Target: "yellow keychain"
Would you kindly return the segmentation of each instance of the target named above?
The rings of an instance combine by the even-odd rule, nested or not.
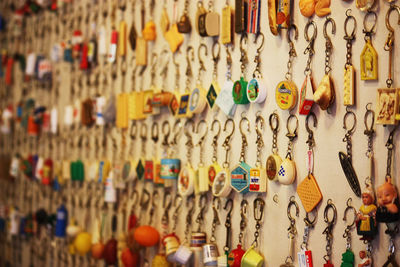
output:
[[[364,41],[365,39],[365,44],[360,56],[360,62],[361,80],[378,80],[378,55],[375,49],[372,44],[372,35],[374,34],[374,30],[376,25],[377,18],[377,14],[373,11],[369,10],[364,18],[364,26],[363,33],[365,34]],[[374,23],[370,29],[367,29],[366,23],[371,15]]]
[[[355,70],[351,61],[351,55],[352,44],[355,39],[356,21],[354,17],[350,13],[351,10],[346,10],[345,30],[345,34],[344,38],[346,41],[347,52],[346,57],[346,62],[344,70],[344,93],[343,104],[346,106],[351,106],[355,104],[354,89],[355,91]],[[347,25],[348,25],[350,21],[353,21],[353,28],[351,33],[348,33],[348,29]]]
[[[198,165],[197,174],[198,189],[198,193],[202,194],[208,192],[209,188],[208,169],[204,164],[203,160],[204,154],[204,149],[203,144],[208,131],[208,127],[206,122],[205,120],[201,120],[197,125],[196,131],[197,135],[199,133],[200,125],[203,124],[205,125],[205,130],[203,135],[201,136],[197,145],[198,146],[200,147],[200,153],[199,157],[200,161]]]

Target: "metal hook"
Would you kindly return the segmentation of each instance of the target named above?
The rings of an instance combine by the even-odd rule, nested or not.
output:
[[[220,57],[220,45],[218,41],[216,39],[215,42],[213,43],[212,50],[212,54],[213,60],[216,64],[219,61]],[[215,54],[215,49],[217,46],[217,51]]]
[[[194,121],[191,119],[189,119],[185,122],[184,127],[184,133],[185,135],[190,137],[191,136],[188,130],[188,124],[191,124],[192,126],[192,130],[190,131],[195,132],[195,128]]]
[[[163,203],[163,207],[166,211],[170,209],[172,204],[172,197],[171,192],[167,191],[164,194]]]
[[[297,132],[299,124],[299,122],[297,116],[293,114],[292,114],[288,117],[287,122],[287,123],[286,127],[288,132],[286,136],[292,138],[297,137]],[[296,126],[293,132],[291,132],[290,127],[290,122],[292,119],[296,119]]]
[[[157,144],[157,142],[159,138],[159,127],[157,122],[155,121],[154,121],[151,128],[151,138],[155,144],[156,142]]]
[[[188,76],[192,76],[191,60],[193,63],[194,59],[194,48],[192,46],[188,46],[186,52],[186,58],[187,62],[186,75]]]
[[[355,37],[356,25],[357,25],[355,17],[351,15],[351,9],[347,9],[346,12],[346,18],[344,24],[345,37],[343,38],[346,40],[353,40]],[[348,25],[350,20],[352,20],[354,25],[352,31],[350,35],[348,32]]]
[[[243,112],[242,114],[242,118],[241,118],[239,126],[240,132],[244,137],[245,135],[245,134],[242,128],[243,121],[244,122],[248,123],[247,124],[247,130],[250,134],[250,124],[249,120],[245,117],[243,116]]]
[[[224,126],[223,131],[225,132],[227,129],[228,122],[231,122],[232,126],[232,130],[228,136],[225,138],[228,140],[231,138],[235,130],[235,124],[233,120],[234,119],[228,118],[225,123]]]
[[[356,125],[356,121],[357,122],[355,113],[346,107],[346,111],[345,115],[343,119],[343,128],[350,133],[352,133],[354,130]],[[347,124],[347,119],[350,115],[354,118],[353,119],[354,122],[351,128],[348,131]]]
[[[168,141],[170,133],[170,125],[169,120],[168,122],[167,120],[163,122],[162,127],[162,132],[164,136],[163,146],[164,145],[168,145],[169,143]]]
[[[156,65],[158,57],[157,53],[153,52],[152,54],[151,61],[151,66],[152,70],[154,70]]]
[[[241,51],[245,51],[246,49],[245,50],[244,45],[248,45],[247,44],[248,37],[246,33],[242,33],[244,34],[241,34],[240,43],[240,49]]]
[[[157,207],[157,203],[156,200],[158,199],[159,195],[158,191],[154,190],[156,191],[153,191],[152,196],[152,207]]]
[[[314,112],[310,111],[308,115],[306,117],[305,126],[307,131],[311,136],[313,133],[314,132],[310,129],[309,124],[309,120],[311,116],[313,119],[313,127],[317,127],[317,118]]]
[[[204,134],[200,137],[198,144],[199,145],[201,145],[203,142],[208,132],[208,126],[205,120],[204,119],[200,121],[199,121],[197,125],[196,131],[195,131],[198,135],[199,133],[199,129],[201,124],[205,124],[206,127],[205,130]]]
[[[255,37],[254,44],[257,44],[259,38],[261,35],[262,39],[261,43],[257,48],[257,50],[256,48],[258,54],[260,53],[263,48],[264,44],[264,40],[265,38],[263,33],[262,32],[258,33]]]
[[[262,130],[264,127],[265,121],[261,114],[260,110],[256,115],[256,128],[257,132],[259,128],[260,129]],[[260,125],[260,126],[257,125],[261,124]]]
[[[363,24],[364,30],[363,28],[363,33],[367,35],[372,35],[374,33],[376,26],[378,17],[376,12],[374,11],[368,10],[367,14],[364,17]],[[373,18],[373,24],[371,28],[369,30],[367,27],[367,23],[368,19],[371,15]]]
[[[188,211],[189,213],[193,212],[194,206],[195,206],[194,199],[195,197],[193,193],[192,195],[188,196],[186,200],[186,207],[188,207]]]
[[[261,221],[263,217],[265,202],[262,198],[258,197],[254,200],[253,204],[254,208],[254,219],[257,221]]]
[[[208,56],[208,52],[207,47],[204,43],[201,43],[198,48],[198,57],[200,66],[200,70],[201,70],[205,71],[206,69],[204,63],[203,59],[202,61],[200,50],[201,52],[201,48],[204,48],[205,52],[205,56]]]
[[[148,130],[147,125],[144,121],[141,126],[140,136],[142,140],[146,140],[147,138],[147,132]]]
[[[233,201],[230,197],[229,200],[228,198],[225,204],[224,209],[225,210],[227,210],[227,217],[230,217],[233,209]]]
[[[173,132],[174,133],[173,140],[173,144],[177,144],[178,138],[182,128],[180,119],[179,119],[175,121],[173,128],[174,129]]]
[[[241,202],[241,216],[242,218],[246,218],[247,208],[248,204],[247,200],[243,199]]]
[[[291,196],[289,200],[289,201],[287,209],[287,214],[288,218],[291,222],[296,220],[292,217],[291,212],[291,207],[294,206],[295,206],[295,211],[296,211],[295,213],[296,217],[299,217],[299,207],[296,201],[295,202],[295,197],[293,196]]]
[[[315,214],[312,220],[311,218],[310,220],[310,213],[314,213],[314,212],[307,212],[305,218],[304,217],[304,221],[306,225],[306,226],[311,227],[315,224],[317,217],[317,215]],[[312,210],[315,211],[315,213],[316,213],[316,210],[317,209]]]
[[[310,42],[315,40],[317,35],[317,26],[315,22],[311,20],[309,20],[305,26],[304,37],[307,42]],[[313,34],[311,38],[309,36],[309,29],[312,25],[313,29]]]
[[[349,198],[346,203],[346,208],[344,212],[343,221],[347,221],[347,214],[350,210],[353,211],[353,219],[352,223],[347,225],[347,228],[349,228],[353,227],[356,221],[357,217],[357,212],[355,208],[351,205],[352,199],[353,198]]]
[[[180,54],[180,53],[179,49],[178,52],[174,53],[172,56],[172,61],[175,67],[178,68],[179,68],[179,63],[175,61],[177,60],[175,59],[176,55]]]
[[[394,29],[390,24],[390,16],[393,11],[396,10],[399,16],[398,21],[398,25],[400,25],[400,7],[396,5],[391,5],[389,9],[386,14],[386,20],[385,18],[386,24],[386,26],[388,30],[389,31],[393,33],[394,33]]]
[[[176,196],[174,200],[174,206],[176,211],[177,211],[181,208],[183,200],[183,199],[180,195],[176,195]]]
[[[215,197],[214,195],[213,200],[212,206],[214,210],[215,211],[216,211],[220,209],[221,203],[221,199],[219,197]]]
[[[275,110],[269,117],[269,123],[270,127],[273,132],[277,131],[279,127],[279,117]],[[274,125],[275,123],[275,127]]]
[[[292,39],[291,38],[291,33],[294,29],[294,39],[297,40],[298,40],[298,29],[296,25],[295,24],[291,24],[288,29],[287,32],[287,39],[288,43],[293,43]]]
[[[330,17],[327,17],[323,27],[323,33],[325,38],[330,40],[330,38],[327,32],[328,23],[332,25],[332,29],[331,33],[334,34],[336,33],[336,24],[334,20]]]
[[[368,103],[366,106],[366,112],[364,118],[364,124],[366,129],[364,132],[364,134],[369,135],[373,133],[374,133],[374,129],[373,129],[375,117],[375,112],[371,109],[372,103]],[[370,126],[368,126],[368,117],[371,117],[371,122]]]
[[[144,189],[141,196],[140,201],[140,206],[142,209],[146,209],[147,206],[150,200],[150,194],[148,190],[146,189]]]
[[[331,199],[328,199],[327,204],[324,211],[324,221],[329,224],[334,224],[336,221],[337,216],[337,212],[336,208]],[[328,214],[330,209],[334,210],[333,211],[333,216],[331,220],[329,220]]]
[[[220,135],[221,129],[221,124],[219,120],[215,119],[214,120],[211,125],[211,131],[214,131],[214,125],[216,124],[218,125],[218,129],[217,134],[213,137],[216,138]]]

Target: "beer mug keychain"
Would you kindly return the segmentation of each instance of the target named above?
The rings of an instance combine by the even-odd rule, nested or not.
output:
[[[282,161],[281,157],[279,156],[278,151],[277,139],[279,127],[279,117],[276,111],[274,111],[269,117],[269,123],[272,133],[272,154],[267,158],[266,165],[266,172],[268,179],[272,181],[278,179],[278,167],[281,165]]]
[[[257,44],[258,39],[261,35],[262,39],[261,43],[259,46],[256,51],[256,56],[255,54],[254,62],[256,63],[256,67],[253,73],[253,77],[248,83],[246,93],[247,93],[247,97],[251,103],[262,103],[265,101],[267,93],[267,89],[265,84],[263,81],[260,67],[261,63],[261,59],[260,54],[263,48],[264,44],[264,36],[262,33],[258,33],[256,36],[254,43]]]
[[[365,14],[363,23],[364,29],[363,29],[365,44],[363,49],[360,55],[360,64],[361,80],[369,81],[372,80],[378,80],[378,54],[373,46],[372,41],[372,37],[375,33],[375,29],[378,17],[375,11],[370,10],[372,9],[367,9],[367,13]],[[370,16],[373,21],[372,27],[368,28],[367,27],[368,20],[370,20]],[[371,1],[375,3],[375,0]]]
[[[244,112],[242,116],[239,127],[242,138],[242,144],[239,162],[233,169],[231,173],[231,179],[230,183],[232,188],[239,193],[245,194],[249,192],[250,171],[251,167],[245,161],[245,155],[246,149],[248,145],[247,139],[242,127],[242,123],[246,122],[247,126],[247,130],[250,134],[250,124]]]
[[[215,119],[214,120],[211,125],[211,131],[214,131],[214,125],[218,125],[218,130],[216,134],[213,138],[212,147],[213,150],[212,163],[208,168],[208,181],[211,188],[212,186],[218,172],[219,173],[220,172],[222,168],[221,167],[218,163],[218,140],[221,130],[221,124],[219,120]]]
[[[213,66],[213,73],[212,82],[209,88],[206,96],[208,105],[209,105],[210,109],[212,109],[213,108],[217,97],[220,91],[220,87],[218,83],[218,64],[220,57],[220,45],[218,41],[216,40],[215,39],[212,48],[212,58],[214,63]]]
[[[287,129],[288,133],[285,135],[287,136],[289,140],[287,153],[285,158],[282,162],[279,168],[278,175],[278,179],[280,183],[285,185],[289,185],[293,183],[296,177],[296,167],[295,163],[292,159],[292,157],[293,141],[297,138],[298,120],[298,119],[296,115],[291,114],[288,118],[287,123]],[[290,127],[289,125],[291,120],[292,120],[295,119],[296,123],[296,125],[293,132],[291,132]]]
[[[231,174],[229,166],[229,152],[231,149],[230,142],[233,134],[235,130],[235,124],[233,120],[229,118],[229,119],[226,120],[223,130],[226,131],[228,123],[231,122],[232,126],[232,131],[227,136],[223,144],[223,148],[225,149],[225,162],[224,162],[222,167],[224,167],[218,172],[217,172],[214,180],[212,186],[212,191],[214,196],[219,197],[227,197],[230,193],[232,188],[231,187]]]
[[[324,213],[324,220],[327,224],[327,226],[323,232],[322,234],[325,234],[327,243],[326,248],[326,255],[324,255],[323,259],[324,259],[326,263],[322,266],[325,267],[333,267],[333,265],[331,262],[332,247],[333,233],[332,233],[334,225],[336,224],[336,220],[337,214],[336,208],[331,199],[329,199],[325,208]],[[329,217],[329,210],[332,210],[333,214],[332,218],[330,220]]]
[[[287,35],[287,39],[289,46],[289,57],[287,65],[287,72],[285,75],[285,79],[277,84],[275,91],[275,100],[277,105],[283,110],[290,110],[294,108],[297,104],[297,100],[298,90],[296,85],[292,79],[292,69],[293,61],[297,56],[294,44],[290,36],[291,33],[294,29],[294,37],[296,41],[298,38],[298,28],[293,24],[288,28]]]
[[[361,197],[361,190],[358,179],[352,164],[352,142],[351,137],[354,132],[356,124],[356,116],[354,112],[350,110],[346,106],[346,112],[343,121],[343,127],[346,131],[345,137],[343,138],[343,142],[346,142],[347,155],[343,152],[339,152],[339,157],[341,165],[347,180],[351,188],[357,197]],[[353,116],[353,123],[352,127],[348,130],[347,123],[347,119],[349,116]]]
[[[241,75],[240,80],[235,81],[233,85],[232,92],[233,99],[235,104],[247,104],[249,103],[249,99],[247,97],[247,92],[246,94],[247,89],[248,81],[245,80],[245,74],[246,68],[248,61],[247,54],[247,50],[244,46],[245,43],[247,46],[247,42],[248,38],[246,33],[242,33],[240,41],[240,50],[241,56],[240,60],[241,64]]]
[[[193,77],[192,69],[191,64],[194,60],[194,50],[192,46],[188,46],[186,52],[186,57],[187,65],[185,74],[186,78],[185,85],[185,91],[184,93],[180,95],[179,108],[177,114],[178,117],[191,117],[192,113],[191,115],[189,108],[190,90],[191,80]]]
[[[351,11],[349,8],[346,12],[346,18],[344,26],[345,34],[344,38],[346,41],[347,54],[346,55],[346,62],[344,68],[344,87],[343,104],[346,106],[351,106],[355,104],[355,79],[356,81],[355,75],[355,71],[354,67],[352,63],[352,45],[355,39],[356,25],[356,19],[351,15]],[[353,27],[351,33],[348,32],[348,25],[352,20]]]
[[[203,71],[207,71],[205,67],[204,62],[201,57],[200,51],[204,48],[205,54],[207,57],[208,53],[207,46],[203,43],[199,45],[198,52],[199,65],[200,65],[197,78],[196,85],[195,89],[192,92],[190,96],[189,102],[189,106],[190,112],[194,114],[201,114],[206,106],[206,101],[205,90],[202,86],[202,75]]]
[[[242,243],[246,227],[247,227],[247,218],[246,216],[248,204],[247,200],[243,199],[241,202],[241,209],[240,214],[241,218],[240,225],[240,230],[238,244],[236,249],[231,250],[231,251],[228,256],[228,266],[233,267],[241,267],[241,263],[243,256],[245,252],[242,248],[243,243]]]
[[[189,124],[191,124],[192,133],[195,129],[193,120],[190,119],[186,121],[184,128],[184,133],[187,139],[186,144],[186,155],[187,161],[186,166],[184,166],[179,174],[178,181],[178,191],[180,195],[184,196],[188,196],[193,194],[195,189],[196,173],[192,165],[192,151],[194,146],[191,134],[189,132],[189,128],[190,130]]]
[[[210,243],[205,244],[203,247],[203,262],[205,266],[216,266],[218,263],[219,252],[218,251],[218,246],[217,246],[215,233],[217,226],[221,224],[220,221],[218,214],[221,204],[221,200],[217,197],[213,197],[212,205],[213,211],[213,218],[211,232]]]
[[[207,168],[204,163],[204,147],[203,143],[208,131],[208,126],[205,120],[201,120],[197,125],[196,129],[196,133],[198,134],[200,130],[199,129],[201,124],[205,125],[205,129],[204,133],[200,138],[197,145],[200,149],[199,156],[199,161],[198,168],[196,171],[195,192],[200,194],[207,193],[209,189],[209,182],[208,177]]]
[[[331,66],[331,56],[333,48],[333,45],[328,33],[327,32],[327,28],[330,23],[332,27],[331,33],[334,34],[336,33],[336,26],[335,22],[331,17],[327,17],[324,24],[323,33],[326,40],[325,47],[325,74],[317,88],[314,94],[314,99],[315,103],[319,105],[322,110],[327,110],[329,114],[331,112],[327,109],[333,104],[335,98],[335,94],[334,85],[330,74],[332,69]]]
[[[346,204],[346,208],[344,214],[343,221],[347,221],[346,217],[348,212],[352,211],[353,215],[353,219],[352,223],[348,224],[345,229],[343,236],[346,240],[346,250],[342,255],[342,262],[341,266],[354,266],[355,261],[354,257],[355,258],[354,254],[351,249],[351,232],[354,227],[356,222],[357,214],[356,210],[351,204],[352,200],[353,199],[349,198]]]
[[[296,220],[291,215],[291,209],[293,205],[295,208],[295,213],[298,218],[299,214],[299,208],[294,196],[290,196],[289,203],[287,209],[287,215],[290,222],[290,225],[288,229],[289,247],[289,253],[285,260],[284,264],[280,265],[280,267],[294,267],[294,263],[293,265],[294,260],[293,256],[294,240],[297,234],[297,230],[295,224],[296,224]]]
[[[308,54],[308,57],[304,73],[305,75],[305,79],[302,85],[300,96],[299,110],[299,114],[303,115],[307,115],[311,110],[314,103],[313,92],[314,94],[314,85],[312,75],[312,65],[311,67],[313,57],[315,53],[314,46],[317,35],[317,28],[316,24],[313,20],[309,20],[305,27],[304,35],[305,39],[308,43],[308,45],[305,50],[303,54]],[[313,33],[311,37],[309,35],[309,30],[312,25]]]
[[[257,149],[257,157],[255,167],[250,169],[250,183],[249,188],[250,192],[257,192],[261,193],[266,192],[267,188],[266,189],[267,184],[266,169],[262,167],[261,155],[264,144],[261,131],[264,127],[265,122],[262,116],[260,110],[256,115],[256,129],[257,137],[256,141]]]

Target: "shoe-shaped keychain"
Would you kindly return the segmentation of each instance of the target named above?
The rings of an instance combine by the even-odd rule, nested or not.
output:
[[[200,53],[201,49],[204,48],[206,57],[208,54],[207,46],[203,43],[199,45],[198,51],[199,65],[200,65],[195,88],[192,92],[190,96],[189,102],[189,106],[190,112],[194,114],[198,114],[202,113],[207,104],[206,97],[205,89],[202,86],[202,81],[201,79],[203,71],[206,71],[206,69]]]
[[[253,73],[253,77],[248,83],[246,92],[248,100],[252,103],[262,103],[265,101],[267,94],[267,88],[264,82],[262,77],[260,65],[261,65],[261,59],[260,54],[263,48],[264,44],[264,34],[260,33],[256,35],[256,37],[254,43],[257,44],[258,38],[261,36],[262,41],[258,48],[257,48],[255,57],[254,62],[256,63],[256,67]]]
[[[190,119],[185,122],[184,128],[184,133],[187,139],[185,144],[187,153],[186,154],[186,158],[187,162],[185,166],[183,166],[178,178],[178,191],[181,196],[189,196],[193,194],[195,189],[196,177],[196,173],[192,165],[192,152],[194,147],[192,135],[189,132],[190,128],[193,133],[195,131],[194,120]],[[191,127],[188,125],[191,124]]]
[[[325,234],[327,243],[326,248],[326,255],[324,255],[323,259],[324,259],[326,263],[322,266],[325,267],[333,267],[333,265],[331,261],[332,248],[333,234],[333,228],[336,223],[337,213],[337,212],[336,208],[331,199],[329,199],[326,206],[324,210],[324,220],[327,224],[327,226],[323,232],[322,234]],[[329,212],[331,209],[333,214],[331,219],[329,219]]]
[[[287,152],[286,157],[282,162],[279,168],[278,175],[278,179],[280,183],[285,185],[289,185],[293,183],[296,177],[296,166],[294,160],[292,160],[293,154],[292,156],[293,142],[297,137],[298,121],[298,120],[297,116],[292,114],[288,117],[287,124],[287,129],[288,133],[286,135],[289,139]],[[291,132],[290,127],[290,123],[293,118],[296,122],[296,125],[293,132]]]
[[[279,156],[278,152],[277,139],[279,127],[279,117],[276,111],[274,111],[269,117],[269,124],[273,134],[272,145],[272,154],[267,158],[266,165],[266,172],[268,179],[272,181],[278,179],[278,169],[280,166],[282,162],[282,158]]]
[[[222,169],[218,162],[218,140],[221,130],[221,124],[219,120],[216,119],[212,122],[211,127],[211,131],[214,131],[214,125],[218,125],[218,129],[216,135],[214,135],[212,144],[213,154],[212,159],[212,163],[208,168],[208,181],[211,188],[218,172],[219,173]]]
[[[353,199],[349,198],[346,204],[346,208],[344,214],[343,221],[347,221],[347,213],[351,211],[352,211],[353,215],[353,219],[352,222],[347,225],[344,232],[343,236],[346,240],[346,250],[342,255],[342,262],[341,266],[354,266],[355,261],[355,257],[353,252],[351,249],[351,232],[353,229],[356,223],[357,213],[356,209],[351,205],[352,200]]]
[[[256,192],[263,193],[267,191],[267,184],[266,169],[262,166],[261,156],[262,150],[264,146],[264,143],[261,130],[263,130],[265,122],[262,116],[260,110],[256,115],[256,129],[257,137],[256,141],[257,149],[257,157],[255,167],[250,169],[250,183],[249,188],[250,192]]]
[[[240,43],[240,50],[241,56],[240,60],[241,64],[241,75],[240,80],[235,81],[233,85],[232,92],[233,99],[235,104],[247,104],[250,102],[247,96],[247,89],[248,81],[245,80],[245,75],[246,67],[248,63],[247,52],[246,53],[247,49],[243,46],[246,44],[247,46],[247,42],[248,38],[246,33],[242,33]]]
[[[230,118],[226,120],[224,125],[223,132],[227,131],[227,126],[229,122],[232,124],[232,130],[227,136],[223,144],[223,148],[225,149],[225,163],[224,161],[221,171],[217,172],[214,180],[212,186],[212,191],[214,196],[219,197],[227,197],[230,193],[232,188],[231,185],[231,174],[229,166],[229,153],[231,149],[230,141],[235,130],[235,122]]]

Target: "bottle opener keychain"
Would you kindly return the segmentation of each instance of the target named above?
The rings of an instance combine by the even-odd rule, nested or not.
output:
[[[297,26],[293,24],[288,28],[287,35],[287,39],[289,46],[289,57],[287,65],[287,72],[285,75],[285,80],[281,81],[276,87],[275,92],[275,100],[278,106],[283,110],[290,110],[294,108],[297,104],[297,100],[298,90],[296,85],[292,79],[292,66],[294,58],[298,56],[295,49],[294,44],[290,36],[290,32],[291,33],[293,29],[295,32],[294,37],[296,41],[298,38],[298,31]]]
[[[323,232],[322,234],[325,234],[327,243],[326,248],[326,255],[324,255],[323,259],[324,259],[326,263],[322,266],[325,267],[333,267],[333,265],[331,262],[332,247],[333,233],[332,233],[334,225],[336,224],[337,211],[336,208],[331,199],[329,199],[325,208],[324,213],[324,220],[327,224],[327,226]],[[333,215],[332,219],[329,219],[328,214],[330,209],[331,211],[332,209]]]
[[[189,118],[186,122],[184,126],[184,133],[187,139],[186,143],[187,153],[186,151],[187,164],[182,169],[179,175],[178,180],[178,191],[180,195],[184,196],[188,196],[193,194],[195,190],[196,177],[196,173],[192,166],[192,151],[194,146],[191,134],[189,132],[189,128],[190,130],[189,124],[191,124],[192,133],[195,129],[193,120]]]
[[[274,111],[269,117],[269,124],[273,134],[272,141],[272,154],[267,158],[266,165],[266,172],[268,179],[272,181],[278,179],[278,167],[282,164],[282,160],[278,153],[277,139],[279,127],[279,117],[276,111]]]
[[[254,61],[255,64],[256,62],[256,67],[253,73],[253,77],[248,83],[246,93],[247,93],[247,97],[251,103],[262,103],[265,101],[267,93],[267,88],[262,78],[264,78],[262,76],[260,67],[261,63],[261,59],[260,54],[263,48],[264,44],[264,34],[260,33],[256,35],[256,37],[254,43],[257,44],[257,41],[260,35],[262,39],[261,43],[257,49]]]
[[[230,198],[228,198],[223,209],[227,211],[225,223],[226,231],[226,239],[224,249],[224,255],[219,256],[217,262],[219,267],[220,266],[228,266],[228,257],[231,244],[231,218],[233,206],[233,200]]]
[[[218,125],[218,130],[216,134],[213,138],[212,147],[213,150],[212,163],[208,168],[208,181],[211,188],[213,184],[217,174],[218,173],[222,170],[221,166],[218,163],[218,140],[221,130],[221,124],[219,120],[215,119],[214,120],[211,125],[211,131],[214,131],[214,125]]]
[[[261,220],[262,222],[265,204],[264,200],[259,197],[258,197],[254,200],[253,204],[254,208],[254,220],[256,221],[256,225],[255,227],[256,229],[254,233],[254,240],[251,246],[250,247],[244,254],[241,261],[241,266],[246,267],[259,267],[263,266],[264,261],[264,257],[258,252],[257,253],[257,249],[259,245],[258,240],[260,236]]]
[[[357,120],[356,121],[356,116],[354,112],[350,110],[346,106],[346,112],[343,121],[343,127],[346,131],[345,137],[343,138],[343,142],[346,142],[347,155],[343,152],[339,152],[339,159],[343,170],[347,180],[351,188],[357,197],[361,197],[361,190],[359,182],[352,163],[352,144],[351,137],[354,132]],[[353,116],[353,126],[348,130],[347,123],[347,119],[349,116]]]
[[[191,80],[193,77],[192,69],[191,64],[194,60],[194,50],[192,46],[188,46],[186,52],[186,56],[187,66],[185,74],[186,78],[185,85],[186,85],[184,93],[180,95],[179,108],[177,113],[177,117],[191,117],[191,115],[189,107],[190,91]]]
[[[309,233],[312,228],[314,227],[316,221],[316,217],[315,215],[314,219],[310,220],[309,215],[311,213],[306,213],[306,217],[304,219],[305,225],[302,244],[300,246],[301,251],[297,253],[299,267],[313,267],[312,252],[308,248]]]
[[[199,65],[200,65],[195,88],[192,92],[190,96],[189,103],[189,108],[191,113],[198,114],[202,113],[205,107],[207,102],[206,101],[205,90],[202,86],[201,84],[202,82],[201,78],[202,76],[202,72],[206,70],[205,66],[200,54],[201,48],[205,48],[204,49],[206,57],[208,54],[206,45],[202,43],[199,47],[198,50]]]
[[[333,46],[331,39],[327,32],[327,28],[330,23],[332,27],[332,34],[336,34],[336,26],[335,21],[331,18],[327,16],[324,26],[323,30],[324,36],[326,40],[325,47],[325,74],[317,88],[314,94],[314,102],[319,105],[322,110],[327,110],[329,114],[330,112],[328,109],[333,103],[335,99],[335,91],[333,82],[330,74],[332,69],[331,66],[331,57]]]
[[[195,145],[200,147],[199,156],[199,161],[198,168],[196,171],[196,175],[195,190],[196,194],[198,193],[203,194],[208,192],[209,188],[209,184],[207,168],[204,163],[204,148],[203,144],[206,136],[208,132],[208,126],[205,120],[201,120],[197,125],[196,129],[196,133],[199,134],[199,129],[201,124],[205,124],[205,129],[204,133],[200,138],[197,145]]]
[[[248,204],[247,200],[243,199],[241,202],[241,206],[240,217],[241,215],[240,228],[239,239],[238,244],[236,249],[231,250],[231,251],[228,256],[228,266],[233,267],[241,267],[241,263],[243,256],[246,252],[242,249],[244,233],[247,226],[247,220],[246,216]]]
[[[299,215],[299,208],[294,196],[290,196],[289,203],[287,209],[287,215],[290,222],[290,225],[288,229],[289,247],[289,251],[288,255],[285,260],[285,263],[280,265],[280,267],[294,267],[293,261],[294,262],[293,254],[294,244],[295,238],[297,234],[297,230],[295,224],[296,224],[296,220],[291,215],[291,207],[295,205],[295,213],[297,218]]]
[[[188,212],[186,218],[186,226],[184,234],[185,238],[183,244],[182,242],[178,249],[175,253],[174,256],[173,261],[178,263],[181,264],[187,264],[189,261],[193,253],[191,249],[187,246],[190,232],[190,228],[192,224],[192,218],[194,210],[195,203],[194,202],[194,195],[191,195],[186,198],[186,207],[188,208]]]
[[[292,159],[292,157],[293,141],[297,138],[298,120],[298,119],[296,115],[291,114],[288,118],[287,123],[287,129],[288,133],[285,135],[287,136],[289,140],[288,144],[288,148],[286,156],[279,167],[278,175],[278,179],[280,183],[285,185],[289,185],[293,183],[296,177],[296,167],[295,163]],[[293,132],[291,132],[290,127],[289,125],[291,120],[295,119],[296,125]]]
[[[308,144],[307,157],[307,162],[306,167],[307,165],[308,174],[306,178],[298,185],[296,190],[298,194],[303,206],[307,213],[312,212],[322,199],[322,194],[319,187],[317,182],[313,174],[314,166],[314,158],[313,149],[315,145],[314,135],[313,131],[309,127],[309,120],[312,116],[315,128],[317,125],[317,119],[315,114],[311,111],[306,117],[305,126],[308,133],[308,138],[306,142]]]
[[[247,34],[243,33],[241,36],[240,45],[240,50],[241,56],[240,60],[241,64],[241,75],[240,80],[235,81],[235,82],[232,89],[232,93],[233,99],[235,104],[247,104],[249,103],[249,99],[247,97],[247,92],[246,94],[248,82],[245,79],[245,75],[246,67],[248,62],[247,53],[247,49],[245,49],[244,44],[248,45],[247,44],[247,38],[248,40]]]
[[[245,194],[249,192],[250,171],[251,167],[245,161],[245,156],[246,148],[248,145],[246,135],[242,128],[243,121],[247,123],[247,130],[250,134],[250,125],[249,121],[244,113],[242,113],[242,118],[239,126],[242,138],[242,145],[239,162],[233,169],[231,173],[231,179],[230,183],[232,188],[239,193]]]
[[[261,112],[257,112],[256,117],[256,129],[257,137],[256,141],[257,149],[257,157],[255,167],[250,169],[250,179],[249,192],[256,192],[263,193],[267,191],[267,186],[266,182],[267,182],[266,172],[267,172],[265,168],[263,168],[261,158],[261,152],[264,146],[264,143],[261,130],[263,130],[265,122],[263,117],[261,116]]]
[[[304,35],[305,39],[308,43],[308,45],[303,54],[308,54],[308,58],[305,71],[304,70],[305,79],[302,85],[300,96],[299,110],[299,114],[303,115],[307,115],[311,110],[313,106],[314,102],[313,94],[314,92],[314,85],[312,77],[312,69],[311,65],[313,57],[315,53],[314,46],[317,35],[317,27],[315,21],[309,20],[305,27]],[[309,37],[309,30],[312,25],[313,33],[312,37]]]
[[[368,9],[363,22],[364,29],[363,29],[365,44],[363,49],[360,55],[360,64],[361,80],[378,80],[378,75],[379,71],[378,66],[378,56],[377,52],[372,44],[372,37],[375,33],[375,29],[378,17],[375,11]],[[371,28],[367,29],[367,24],[370,17],[373,19],[373,24]]]
[[[209,88],[206,96],[208,105],[209,105],[210,109],[212,109],[213,108],[216,101],[218,95],[220,91],[220,87],[218,83],[218,64],[220,57],[220,46],[219,41],[215,40],[212,47],[212,55],[214,64],[213,73],[213,80]],[[217,52],[214,51],[217,49]]]
[[[203,262],[205,266],[214,266],[218,264],[218,259],[219,255],[218,248],[216,241],[217,241],[215,234],[215,233],[217,226],[221,224],[220,221],[218,214],[218,210],[220,209],[221,204],[221,200],[217,197],[213,197],[212,205],[213,211],[213,217],[211,231],[210,243],[205,244],[203,247]]]
[[[213,195],[217,197],[227,197],[230,193],[232,188],[231,187],[231,174],[229,166],[229,152],[231,149],[230,142],[235,130],[235,124],[233,120],[229,118],[229,119],[226,120],[224,127],[224,133],[227,129],[227,126],[230,121],[232,125],[232,130],[229,135],[227,135],[223,144],[223,148],[225,149],[225,162],[224,162],[222,167],[223,167],[218,173],[217,171],[215,178],[213,182],[212,189]]]
[[[392,3],[389,9],[386,14],[386,26],[389,32],[387,38],[384,48],[389,54],[388,69],[388,77],[386,81],[387,88],[381,88],[377,90],[378,95],[377,99],[376,116],[376,120],[378,124],[391,125],[397,124],[400,119],[399,102],[399,94],[400,88],[393,88],[393,83],[394,81],[392,76],[393,74],[393,52],[395,31],[390,24],[390,15],[393,11],[397,11],[397,12],[400,17],[400,7]]]
[[[346,55],[346,62],[344,68],[344,89],[343,104],[346,106],[351,106],[355,104],[355,82],[356,80],[354,67],[352,63],[352,45],[355,39],[356,25],[356,19],[350,14],[352,10],[348,9],[346,12],[346,19],[344,25],[345,34],[344,38],[346,41],[347,54]],[[353,27],[351,33],[348,32],[348,24],[353,20]]]
[[[351,205],[352,200],[353,199],[349,198],[346,203],[346,208],[344,214],[343,221],[347,221],[346,217],[348,212],[351,210],[353,213],[353,219],[352,223],[347,225],[344,232],[343,236],[346,240],[346,250],[342,255],[342,262],[341,266],[354,266],[355,260],[355,258],[354,254],[351,249],[351,232],[354,227],[356,221],[357,215],[356,209]]]

